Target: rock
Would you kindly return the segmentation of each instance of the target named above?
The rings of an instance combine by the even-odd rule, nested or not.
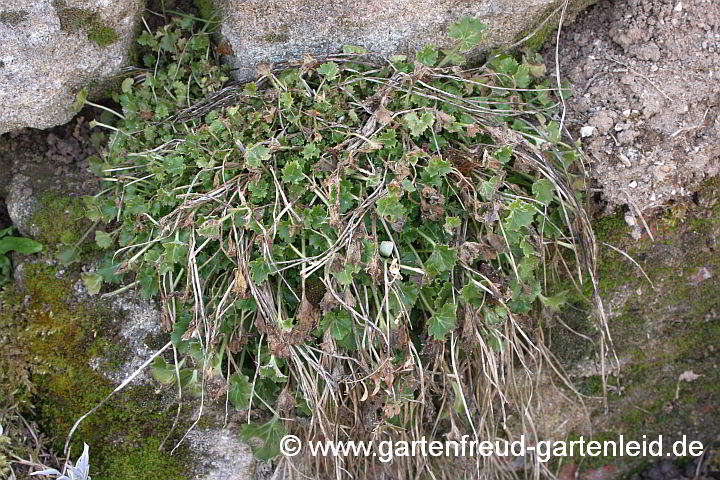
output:
[[[593,135],[596,129],[596,127],[592,126],[583,126],[580,131],[581,135],[582,138],[589,137]]]
[[[596,113],[589,118],[588,124],[597,128],[598,132],[601,134],[607,134],[613,127],[615,123],[614,113],[608,112],[607,110],[603,110]]]
[[[12,177],[6,200],[6,204],[9,216],[13,223],[18,229],[23,236],[29,236],[33,237],[37,235],[37,229],[32,226],[32,216],[37,207],[37,201],[32,195],[33,191],[30,185],[31,179],[23,174],[19,174]]]
[[[330,0],[323,2],[309,2],[302,0],[220,0],[219,5],[223,11],[221,32],[234,52],[229,61],[236,69],[236,76],[242,79],[255,77],[255,65],[303,58],[307,54],[317,57],[340,51],[343,45],[357,45],[382,54],[408,53],[427,44],[448,45],[448,26],[461,16],[470,16],[480,19],[488,25],[488,45],[509,45],[522,33],[530,31],[550,12],[561,3],[556,0],[494,0],[490,2],[470,2],[455,0],[370,0],[361,4],[347,0]],[[592,3],[585,0],[577,0],[570,3],[577,6]]]
[[[649,42],[649,43],[641,45],[631,47],[629,50],[630,55],[632,55],[641,60],[657,62],[661,57],[661,52],[658,46],[653,42]]]
[[[201,457],[198,459],[202,466],[193,478],[197,480],[238,480],[257,479],[264,475],[258,475],[257,468],[259,463],[255,459],[249,446],[238,439],[236,434],[227,428],[194,429],[187,435],[192,451],[202,453]]]
[[[118,72],[125,62],[135,27],[143,2],[139,0],[0,0],[0,105],[4,106],[0,120],[0,133],[24,127],[46,128],[65,123],[76,114],[72,107],[77,91],[91,84],[96,85]]]

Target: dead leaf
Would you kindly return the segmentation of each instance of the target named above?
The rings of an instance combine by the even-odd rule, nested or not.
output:
[[[286,413],[290,413],[296,406],[296,401],[294,397],[290,394],[287,387],[282,391],[278,397],[277,402],[277,407],[280,412]]]
[[[473,125],[468,125],[466,128],[467,132],[467,136],[471,138],[474,138],[477,133],[481,132],[481,128],[476,125],[477,124],[471,124]]]
[[[321,317],[319,310],[304,297],[303,297],[297,310],[295,316],[297,322],[293,331],[297,333],[304,340],[311,330],[315,328]]]
[[[469,265],[479,258],[486,260],[491,260],[496,258],[496,250],[484,244],[476,242],[466,242],[459,246],[458,259],[462,262]]]
[[[233,287],[233,291],[244,299],[248,288],[247,282],[243,273],[240,269],[235,269],[235,282]]]
[[[705,280],[709,279],[713,277],[712,271],[706,267],[699,267],[696,273],[695,273],[689,277],[690,284],[697,285]]]
[[[375,115],[378,121],[382,125],[389,125],[392,121],[392,115],[390,111],[381,106],[375,111]]]
[[[679,376],[678,381],[679,382],[685,381],[688,382],[692,382],[696,380],[702,376],[702,375],[697,374],[690,370],[684,372]]]

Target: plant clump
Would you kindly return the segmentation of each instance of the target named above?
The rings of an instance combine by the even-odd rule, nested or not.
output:
[[[255,420],[240,427],[244,439],[255,442],[255,455],[265,460],[279,455],[279,439],[289,430],[307,439],[407,439],[471,436],[481,439],[509,438],[532,429],[512,419],[515,411],[523,418],[531,391],[521,388],[548,357],[531,311],[544,307],[556,309],[565,301],[564,293],[547,291],[553,269],[575,254],[577,269],[593,272],[593,238],[578,194],[569,187],[581,177],[574,173],[581,156],[575,145],[566,141],[556,115],[557,100],[538,56],[492,55],[484,67],[463,69],[464,55],[482,41],[485,25],[466,17],[449,29],[455,46],[442,52],[429,45],[413,60],[401,55],[378,61],[356,46],[323,60],[307,57],[300,64],[258,67],[258,81],[226,87],[227,71],[217,63],[206,23],[179,16],[156,32],[145,32],[139,38],[144,66],[125,79],[115,99],[123,108],[112,122],[94,122],[114,132],[102,155],[92,161],[92,170],[105,181],[104,191],[84,199],[89,219],[107,226],[94,232],[97,245],[110,251],[96,272],[84,276],[90,291],[111,293],[109,284],[127,280],[145,296],[162,299],[176,355],[154,362],[152,373],[161,384],[182,386],[183,393],[227,403]],[[348,461],[335,457],[312,460],[316,470],[368,471],[373,459]],[[436,460],[418,457],[397,459],[388,469],[419,473]],[[457,463],[448,468],[497,468],[506,459],[479,458],[477,466]]]

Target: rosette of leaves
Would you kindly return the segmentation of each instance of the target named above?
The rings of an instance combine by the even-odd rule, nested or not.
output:
[[[214,66],[207,34],[186,19],[177,19],[156,33],[140,36],[148,71],[126,82],[116,98],[124,109],[111,124],[110,140],[102,157],[93,160],[92,169],[107,182],[103,193],[85,198],[89,218],[107,225],[95,235],[97,245],[111,252],[90,279],[95,290],[112,294],[110,283],[128,280],[143,296],[162,299],[180,362],[156,361],[152,370],[157,380],[168,385],[178,383],[189,392],[227,400],[237,409],[268,412],[269,423],[244,426],[245,437],[262,440],[256,454],[266,459],[278,455],[277,442],[287,428],[279,418],[310,416],[325,432],[346,429],[407,438],[420,432],[439,436],[438,425],[467,434],[488,408],[511,409],[513,390],[508,385],[516,371],[529,376],[543,355],[529,313],[541,305],[558,309],[565,297],[547,291],[550,260],[580,253],[578,265],[592,271],[592,235],[577,194],[569,186],[581,178],[571,172],[581,153],[564,139],[555,117],[556,101],[539,58],[493,55],[484,68],[462,70],[457,65],[482,38],[483,24],[466,18],[450,30],[455,46],[443,51],[427,46],[414,61],[399,55],[378,63],[355,46],[338,55],[275,69],[262,67],[258,81],[220,88],[222,69]],[[484,438],[494,438],[505,425],[499,417],[481,422]]]

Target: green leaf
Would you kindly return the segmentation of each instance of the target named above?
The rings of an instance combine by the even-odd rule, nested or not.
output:
[[[517,69],[513,77],[516,87],[521,88],[528,88],[531,83],[530,68],[525,64],[521,64]]]
[[[376,201],[376,207],[378,214],[389,219],[394,222],[404,217],[407,211],[406,208],[395,195],[389,195]]]
[[[337,272],[333,272],[333,275],[337,280],[340,285],[345,286],[352,284],[353,276],[360,271],[360,266],[348,263],[344,266],[343,270]]]
[[[435,179],[444,177],[452,171],[451,166],[449,161],[443,160],[440,156],[436,156],[429,159],[428,166],[424,168],[423,174],[423,178],[431,179]]]
[[[125,79],[124,79],[121,85],[121,91],[125,93],[129,93],[132,89],[133,84],[134,86],[134,79],[130,77],[129,77]]]
[[[457,305],[451,302],[447,302],[433,314],[429,321],[428,328],[428,334],[436,340],[444,340],[447,334],[456,327],[456,317]]]
[[[270,359],[267,364],[263,365],[259,369],[259,373],[260,377],[269,379],[275,382],[279,383],[283,383],[287,381],[287,375],[283,374],[278,365],[276,355],[271,355]]]
[[[466,302],[475,306],[479,307],[483,304],[486,292],[475,283],[473,282],[468,282],[460,291],[460,297]]]
[[[297,184],[304,180],[303,167],[299,161],[295,160],[289,162],[283,167],[282,172],[284,182]]]
[[[320,328],[324,331],[329,329],[332,337],[336,340],[342,340],[352,332],[352,320],[348,312],[344,310],[334,310],[326,313],[321,321]]]
[[[262,257],[253,261],[249,262],[251,273],[252,280],[257,284],[261,284],[265,282],[268,278],[270,274],[274,273],[273,269],[270,266]]]
[[[65,266],[69,265],[75,262],[79,259],[80,255],[80,248],[74,245],[69,246],[64,246],[57,252],[56,257],[59,262]]]
[[[0,255],[0,285],[6,283],[10,280],[12,271],[12,267],[10,259],[5,255]]]
[[[443,229],[449,234],[453,235],[457,229],[462,225],[461,218],[457,217],[446,216],[445,223]]]
[[[202,396],[202,380],[200,374],[197,369],[184,368],[179,371],[180,385],[183,390],[183,396],[187,392],[190,396],[196,398]]]
[[[540,264],[540,258],[533,256],[527,256],[529,257],[524,257],[517,264],[517,269],[518,275],[521,280],[530,280],[534,279],[534,274]]]
[[[519,231],[521,228],[529,226],[532,222],[536,210],[529,204],[520,200],[516,200],[509,205],[509,207],[511,212],[507,220],[507,229],[514,231]]]
[[[284,108],[288,108],[288,109],[292,107],[294,103],[294,100],[292,95],[291,92],[287,91],[282,93],[279,96],[279,101],[282,107]]]
[[[250,407],[250,403],[252,392],[252,384],[249,380],[248,376],[236,373],[229,377],[229,391],[228,393],[230,401],[236,410],[246,410]]]
[[[136,276],[136,280],[140,288],[140,293],[142,297],[148,299],[155,295],[159,291],[158,278],[155,270],[151,267],[146,267],[140,270]]]
[[[553,200],[554,186],[550,180],[546,179],[541,179],[532,184],[532,191],[535,197],[535,199],[544,204],[547,205]]]
[[[171,341],[175,347],[179,347],[184,341],[182,337],[186,333],[192,319],[192,318],[187,309],[180,308],[177,312],[175,321],[171,335]]]
[[[462,52],[466,52],[478,45],[484,40],[485,33],[487,26],[481,20],[470,17],[464,16],[451,26],[448,33],[449,37],[457,42],[457,48]]]
[[[509,55],[503,54],[495,57],[491,62],[492,67],[499,73],[503,73],[511,76],[515,74],[518,68],[519,64],[516,60]]]
[[[425,45],[423,49],[416,53],[416,60],[421,63],[430,67],[432,67],[437,63],[439,52],[434,46],[430,45]]]
[[[500,175],[496,175],[491,177],[487,180],[481,180],[479,192],[485,201],[491,201],[497,192],[500,187],[502,183],[503,177]]]
[[[240,427],[240,439],[253,445],[251,448],[256,458],[263,461],[266,461],[280,455],[280,440],[288,433],[279,417],[275,417],[263,425],[245,424]],[[257,446],[253,444],[256,442],[250,442],[255,439],[262,441],[262,446]]]
[[[262,167],[263,163],[267,161],[271,158],[271,153],[270,149],[262,145],[256,145],[246,150],[245,155],[248,166],[254,168],[258,168]]]
[[[463,55],[457,51],[453,50],[441,50],[445,57],[442,63],[444,64],[459,65],[457,66],[463,65],[467,62],[467,58]]]
[[[215,218],[209,218],[199,225],[197,229],[197,233],[201,236],[208,238],[218,239],[221,237],[222,229],[222,222]]]
[[[334,79],[338,76],[339,70],[338,65],[334,62],[326,62],[321,65],[317,70],[318,73],[323,76],[329,81]]]
[[[41,252],[43,249],[43,245],[36,241],[28,238],[20,237],[4,237],[0,239],[0,254],[4,254],[10,251],[15,251],[24,254],[31,254]]]
[[[164,263],[169,266],[180,264],[182,265],[186,263],[189,247],[184,243],[176,239],[176,240],[164,243],[163,242],[164,252]]]
[[[486,340],[489,347],[494,351],[499,353],[503,351],[505,346],[505,341],[499,334],[495,332],[491,332],[488,336]]]
[[[305,160],[310,160],[319,157],[321,152],[319,148],[318,148],[316,144],[311,142],[311,143],[306,144],[301,152],[302,155]]]
[[[248,183],[248,190],[252,195],[251,200],[254,202],[259,202],[263,200],[267,195],[269,191],[269,182],[262,177],[260,177]]]
[[[495,158],[502,164],[507,164],[511,160],[513,151],[512,146],[507,145],[495,151],[492,155]]]
[[[419,137],[425,130],[433,125],[435,121],[435,117],[430,112],[426,112],[419,115],[415,112],[411,112],[404,115],[403,119],[406,125],[410,130],[412,137]]]
[[[162,357],[158,357],[151,363],[150,372],[153,378],[160,383],[166,385],[171,385],[176,381],[177,377],[175,366],[168,364]]]
[[[100,230],[96,230],[95,235],[95,242],[99,248],[106,249],[110,247],[113,243],[112,236],[105,232]]]
[[[425,263],[425,271],[432,277],[434,277],[441,273],[449,271],[455,266],[457,258],[457,253],[455,249],[444,245],[437,245],[434,249],[431,255]]]
[[[87,88],[82,88],[76,95],[75,100],[71,107],[74,112],[79,112],[84,106],[88,96],[88,92]]]
[[[82,280],[90,295],[95,295],[99,292],[101,288],[103,283],[103,278],[101,274],[95,273],[82,273],[81,276]]]
[[[552,310],[556,311],[560,310],[561,307],[567,303],[568,297],[568,291],[562,291],[550,297],[546,297],[542,295],[538,295],[538,296],[543,304],[544,305]]]
[[[535,301],[541,290],[540,282],[533,280],[529,284],[519,281],[515,278],[511,278],[510,283],[512,297],[511,301],[507,303],[508,307],[515,313],[526,313],[531,310],[533,302]]]

